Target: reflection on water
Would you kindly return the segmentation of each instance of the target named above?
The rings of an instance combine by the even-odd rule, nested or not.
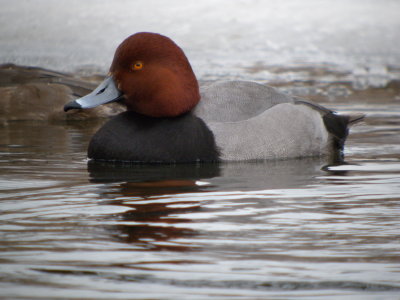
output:
[[[165,199],[166,195],[172,195],[176,196],[182,194],[184,198],[186,193],[198,193],[203,191],[202,186],[198,181],[204,179],[219,176],[219,164],[179,165],[129,165],[91,162],[87,165],[91,182],[114,183],[103,192],[99,192],[100,199],[110,199],[106,205],[120,206],[127,210],[112,217],[119,221],[117,225],[112,225],[107,227],[112,237],[127,243],[134,243],[148,250],[188,251],[193,248],[191,244],[169,243],[168,241],[196,235],[196,231],[189,228],[180,228],[173,225],[177,223],[188,223],[192,221],[188,218],[177,218],[173,216],[201,211],[201,202],[191,200]]]
[[[212,212],[208,208],[206,203],[227,197],[235,199],[247,198],[240,191],[250,191],[261,187],[265,189],[294,188],[303,186],[309,181],[321,167],[322,159],[308,159],[304,160],[258,163],[251,163],[180,165],[120,165],[92,162],[88,166],[90,182],[114,182],[103,192],[99,191],[100,199],[109,199],[106,203],[113,206],[122,206],[126,210],[113,216],[120,222],[108,228],[113,236],[125,242],[138,244],[147,249],[160,250],[164,249],[182,251],[202,247],[192,242],[172,242],[171,240],[190,238],[199,234],[188,224],[192,223],[191,215],[204,216]],[[178,225],[184,223],[184,228]]]

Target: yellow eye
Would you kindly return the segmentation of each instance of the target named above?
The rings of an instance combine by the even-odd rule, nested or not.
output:
[[[132,70],[141,70],[143,67],[143,63],[139,61],[135,62],[132,66]]]

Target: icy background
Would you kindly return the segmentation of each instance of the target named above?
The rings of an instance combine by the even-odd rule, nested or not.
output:
[[[392,80],[400,78],[400,1],[394,0],[375,1],[371,0],[308,0],[304,1],[214,0],[190,1],[137,0],[133,1],[123,0],[110,1],[102,0],[38,0],[34,1],[22,0],[16,1],[0,0],[0,63],[12,63],[37,66],[68,72],[105,73],[109,67],[115,49],[121,41],[131,34],[141,31],[149,31],[161,33],[170,37],[182,47],[188,56],[199,79],[244,79],[267,81],[282,76],[276,67],[295,68],[301,66],[309,68],[327,69],[351,80],[361,76],[372,85],[383,86]],[[290,72],[285,72],[284,79],[290,81],[298,77],[291,78]]]

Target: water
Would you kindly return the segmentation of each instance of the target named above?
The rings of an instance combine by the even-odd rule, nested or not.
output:
[[[209,1],[179,5],[178,0],[167,7],[156,1],[136,6],[120,0],[116,9],[110,10],[107,3],[87,1],[79,7],[73,1],[61,11],[51,1],[21,2],[3,5],[0,61],[37,65],[82,75],[105,70],[114,46],[142,22],[146,30],[161,31],[180,40],[187,51],[201,80],[242,78],[268,82],[289,93],[305,96],[342,113],[361,112],[368,114],[365,122],[352,128],[345,150],[346,165],[329,166],[323,158],[269,162],[164,166],[113,166],[89,163],[86,159],[86,149],[89,139],[104,120],[71,121],[59,120],[45,121],[23,120],[2,122],[0,129],[0,298],[7,299],[400,299],[400,98],[398,54],[395,50],[399,39],[388,42],[398,35],[397,1],[384,1],[384,6],[368,1],[347,3],[339,1],[332,10],[326,9],[327,1],[298,4],[294,1],[280,2],[222,2],[215,6]],[[343,42],[350,32],[377,24],[376,31],[364,31],[365,47],[355,48],[356,41]],[[79,23],[85,29],[104,33],[111,41],[103,51],[94,51],[93,40],[105,43],[104,35],[86,37],[85,30],[75,31]],[[311,33],[307,40],[314,46],[304,47],[302,39],[290,40],[297,33]],[[286,28],[281,37],[272,28],[281,28],[281,20],[295,26],[295,32]],[[324,24],[329,11],[335,16],[316,32],[312,31],[316,23]],[[25,23],[15,21],[17,12],[23,20],[30,20],[33,29],[27,32]],[[162,17],[173,13],[179,17],[180,24]],[[215,26],[217,21],[222,23],[216,32],[208,33],[207,26]],[[357,21],[347,22],[360,9],[363,13]],[[220,35],[224,36],[205,50],[203,46]],[[265,46],[258,37],[272,33]],[[292,9],[302,9],[296,17],[288,18]],[[157,4],[151,12],[156,18],[147,18],[148,7]],[[253,34],[244,35],[244,28],[255,27]],[[265,53],[272,55],[272,62],[263,63]],[[117,28],[112,28],[119,13],[122,19]],[[50,13],[39,20],[44,5]],[[259,25],[268,16],[269,29]],[[251,20],[243,16],[250,12],[255,17]],[[63,25],[64,33],[53,36]],[[325,44],[329,35],[334,46]],[[130,4],[127,15],[120,12]],[[93,5],[91,15],[84,9]],[[90,39],[86,45],[80,44],[84,38]],[[29,34],[43,43],[28,39]],[[373,12],[386,11],[385,17]]]

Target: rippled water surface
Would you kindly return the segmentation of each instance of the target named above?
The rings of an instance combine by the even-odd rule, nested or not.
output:
[[[0,129],[0,298],[9,299],[336,299],[400,299],[400,66],[396,65],[397,53],[389,45],[390,38],[398,36],[397,19],[389,17],[397,6],[396,1],[386,1],[387,23],[381,22],[377,30],[387,30],[386,35],[365,31],[367,49],[358,56],[338,38],[344,36],[339,34],[333,36],[343,49],[336,48],[330,52],[321,46],[337,24],[339,33],[374,25],[373,12],[384,8],[368,1],[358,22],[342,24],[340,10],[357,11],[357,6],[341,3],[329,25],[310,37],[311,48],[291,48],[284,53],[279,48],[297,41],[286,42],[291,33],[284,30],[281,44],[277,33],[264,48],[258,46],[259,36],[265,37],[260,22],[264,15],[259,10],[261,3],[252,0],[254,20],[244,19],[244,13],[250,9],[245,2],[224,2],[232,12],[240,8],[245,10],[227,17],[219,7],[208,11],[210,3],[188,5],[185,26],[159,18],[163,29],[154,21],[144,24],[151,30],[173,31],[186,45],[202,80],[233,78],[262,78],[286,92],[304,96],[343,113],[363,112],[368,116],[364,122],[352,128],[346,147],[344,164],[332,166],[323,158],[269,162],[189,165],[125,165],[113,166],[87,162],[86,148],[90,138],[103,121],[39,121],[25,120],[2,122]],[[79,45],[66,38],[65,53],[56,42],[46,56],[38,44],[33,43],[31,56],[26,53],[27,40],[22,29],[19,37],[24,46],[0,55],[1,61],[22,62],[71,71],[71,49]],[[225,37],[206,51],[211,60],[200,62],[202,44],[188,35],[192,28],[204,43],[217,35],[196,28],[205,20],[211,21],[219,16],[224,25],[215,32]],[[285,57],[301,56],[310,62],[317,52],[317,65],[302,64],[284,59],[274,64],[264,64],[263,50]],[[266,8],[280,12],[269,22],[276,27],[297,4],[291,1],[284,5],[270,1]],[[27,1],[6,7],[2,14],[15,21],[15,12],[25,5],[32,8],[31,13],[38,15],[38,6],[31,7]],[[104,1],[89,16],[74,6],[66,7],[61,16],[77,9],[92,22],[104,15]],[[8,24],[0,40],[5,49],[18,44]],[[52,33],[60,25],[53,16],[47,32],[38,22],[45,43],[51,43]],[[258,28],[244,39],[233,33],[244,24]],[[309,32],[314,24],[307,23],[302,27],[299,17],[292,21],[300,33]],[[81,20],[71,19],[65,23],[67,38]],[[319,16],[309,22],[320,22],[328,11],[317,5]],[[78,65],[87,59],[86,46],[82,46],[82,56],[77,56]],[[102,70],[104,62],[89,62],[95,64],[86,70]],[[105,21],[98,26],[105,31],[115,23]],[[185,7],[165,8],[169,12],[181,13]],[[228,73],[221,73],[222,66],[216,62],[219,56],[225,65]],[[129,23],[123,15],[121,28],[127,32]],[[242,61],[233,63],[239,53],[247,50]],[[307,17],[307,7],[316,4],[309,0],[302,12]],[[120,39],[114,28],[109,38]],[[52,1],[43,1],[53,13]],[[188,21],[198,12],[200,20]],[[158,17],[162,8],[156,8],[153,13]],[[255,50],[248,46],[252,41],[257,46]],[[58,60],[69,52],[64,63]],[[133,31],[139,26],[132,20]],[[22,11],[24,21],[29,13]],[[147,11],[141,5],[140,14]],[[115,19],[115,9],[109,15]],[[84,31],[76,38],[81,41]],[[62,40],[59,34],[53,41]]]
[[[90,164],[86,161],[86,145],[96,124],[44,124],[40,122],[12,122],[1,130],[1,276],[2,297],[27,298],[88,298],[92,299],[131,298],[173,299],[182,296],[195,299],[204,297],[227,298],[297,297],[305,299],[330,295],[377,299],[391,299],[400,293],[400,233],[399,216],[400,212],[399,111],[381,111],[374,117],[375,111],[371,105],[371,119],[353,129],[346,152],[348,164],[326,167],[323,159],[312,159],[257,163],[237,163],[216,165],[150,166],[109,166]]]

